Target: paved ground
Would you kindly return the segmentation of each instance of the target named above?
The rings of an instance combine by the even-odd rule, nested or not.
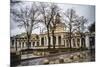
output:
[[[35,57],[33,58],[38,57],[39,57],[39,56],[31,54],[27,54],[29,55],[22,55],[21,57],[22,61],[24,59],[31,58]]]
[[[67,53],[63,53],[55,55],[43,57],[32,59],[22,61],[20,65],[24,66],[31,65],[36,65],[49,64],[54,64],[65,63],[78,62],[87,62],[91,60],[91,58],[89,54],[88,55],[88,51],[81,51],[81,52]],[[80,59],[79,57],[80,55]],[[82,55],[81,56],[81,54],[82,54]],[[31,55],[30,56],[31,58]]]

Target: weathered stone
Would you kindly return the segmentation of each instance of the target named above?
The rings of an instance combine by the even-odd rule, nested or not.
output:
[[[70,59],[73,60],[73,55],[72,56],[71,54]]]
[[[64,59],[65,64],[66,63],[69,63],[73,61],[69,58],[68,58]]]
[[[55,62],[54,61],[50,61],[49,64],[54,64]]]
[[[41,52],[41,55],[44,56],[44,52]]]
[[[67,62],[68,60],[68,58],[66,58],[65,57],[64,62]]]
[[[79,56],[80,59],[83,59],[83,55],[81,53]]]
[[[49,64],[49,60],[47,59],[46,58],[43,62],[43,64]]]
[[[59,64],[60,63],[58,59],[57,61],[56,59],[55,64]]]
[[[73,60],[75,61],[79,60],[79,58],[76,54],[76,56],[73,56]]]
[[[59,61],[60,63],[64,63],[64,59],[61,55],[61,57],[59,57]]]

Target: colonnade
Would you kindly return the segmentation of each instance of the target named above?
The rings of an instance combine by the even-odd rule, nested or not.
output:
[[[83,43],[85,47],[89,48],[89,36],[85,36],[84,41],[80,40],[83,38],[75,37],[71,38],[71,47],[74,48],[78,48],[82,47],[82,45]],[[39,40],[38,41],[34,40],[36,41],[31,40],[30,43],[30,48],[43,47],[47,47],[48,45],[48,40],[47,36],[39,36]],[[64,35],[59,35],[55,36],[55,40],[54,38],[56,49],[58,47],[62,47],[69,48],[70,47],[69,42],[69,40],[68,39],[64,39]],[[26,49],[27,47],[27,42],[24,40],[19,41],[21,40],[19,39],[14,39],[14,43],[11,45],[14,47],[16,47],[17,44],[17,48]],[[54,37],[50,36],[50,44],[52,48],[53,46],[53,38]]]

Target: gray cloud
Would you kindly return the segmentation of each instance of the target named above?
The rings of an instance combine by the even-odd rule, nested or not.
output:
[[[68,8],[72,8],[76,10],[76,11],[79,16],[83,16],[88,19],[88,23],[89,25],[95,21],[95,6],[91,5],[82,5],[68,4],[56,4],[64,11],[68,9]],[[13,21],[12,18],[14,16],[11,16],[10,26],[12,27],[10,27],[11,31],[11,36],[22,33],[23,31],[24,33],[24,28],[19,29],[17,26],[18,24]],[[27,2],[29,1],[25,2],[23,6],[26,5],[24,6],[29,5],[30,7],[31,2]],[[40,28],[33,31],[34,33],[38,33],[39,35],[40,29]],[[17,5],[12,8],[16,7],[15,8],[19,6]],[[25,5],[25,3],[26,3],[26,4]],[[41,25],[40,24],[40,26],[41,26]]]

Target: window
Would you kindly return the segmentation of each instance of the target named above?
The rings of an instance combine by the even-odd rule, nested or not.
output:
[[[42,46],[44,46],[44,38],[42,36],[41,41]]]
[[[58,39],[58,44],[61,45],[61,36],[59,36]]]
[[[66,42],[67,47],[69,47],[69,41],[67,39]]]
[[[75,43],[75,39],[73,39],[73,46],[75,47],[76,46]]]
[[[78,47],[80,44],[80,40],[81,39],[77,38],[77,43]]]
[[[22,42],[22,47],[24,47],[24,42]]]
[[[21,42],[19,40],[19,47],[21,47]]]
[[[35,46],[35,42],[33,42],[33,46]]]
[[[65,39],[64,41],[64,46],[65,44]]]
[[[39,46],[39,42],[37,42],[37,46]]]
[[[85,47],[85,40],[86,39],[82,38],[82,47]]]

